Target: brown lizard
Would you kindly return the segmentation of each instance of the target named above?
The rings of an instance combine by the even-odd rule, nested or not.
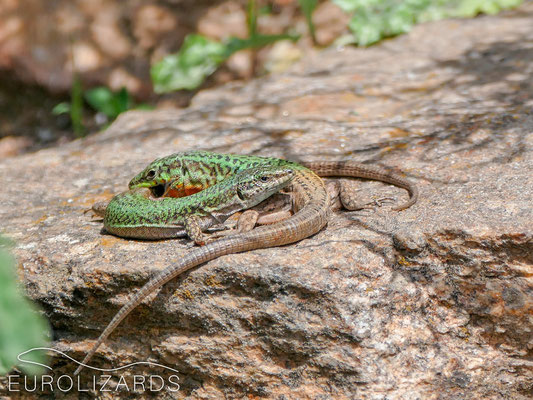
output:
[[[151,293],[169,281],[190,269],[204,263],[224,255],[248,251],[256,249],[279,246],[299,241],[320,231],[327,223],[330,200],[323,180],[318,176],[339,176],[360,177],[388,182],[407,189],[410,194],[410,199],[405,203],[395,208],[395,210],[402,210],[409,207],[416,202],[418,195],[418,190],[412,183],[396,174],[387,171],[381,168],[350,161],[331,162],[330,161],[305,163],[306,166],[288,162],[295,173],[291,186],[292,187],[294,215],[282,221],[271,225],[261,226],[251,231],[237,234],[209,243],[202,247],[193,249],[158,274],[144,285],[118,312],[102,333],[77,369],[74,374],[78,374],[119,323],[139,304]],[[311,167],[316,173],[310,169],[305,166]]]

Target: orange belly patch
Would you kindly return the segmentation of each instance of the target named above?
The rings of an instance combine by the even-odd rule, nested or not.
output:
[[[164,195],[164,197],[169,197],[178,198],[188,196],[199,192],[203,190],[203,186],[196,186],[192,185],[188,186],[181,185],[179,186],[170,188],[167,191]]]

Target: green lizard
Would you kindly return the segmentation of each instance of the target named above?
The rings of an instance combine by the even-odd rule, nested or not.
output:
[[[183,198],[175,198],[167,197],[154,199],[149,197],[150,192],[142,188],[136,188],[118,195],[111,200],[105,209],[104,220],[104,227],[107,232],[121,237],[147,239],[163,239],[187,235],[198,244],[203,245],[207,241],[203,231],[215,224],[221,224],[230,216],[237,212],[254,206],[289,184],[295,173],[288,167],[265,165],[239,172],[202,191]]]
[[[221,154],[203,151],[192,151],[188,152],[178,153],[158,159],[149,164],[144,170],[133,178],[129,184],[130,189],[140,187],[156,188],[154,191],[156,195],[170,197],[182,197],[196,193],[241,171],[263,165],[282,166],[291,164],[291,162],[282,159],[240,155]]]
[[[301,165],[281,160],[242,156],[231,156],[215,157],[222,162],[218,164],[213,159],[213,170],[220,168],[222,164],[231,163],[232,157],[236,157],[236,161],[243,169],[246,164],[256,166],[271,161],[280,165],[288,163],[295,174],[292,182],[293,206],[295,214],[285,220],[266,226],[261,226],[251,231],[237,234],[209,243],[202,247],[194,249],[159,273],[145,284],[117,313],[99,337],[75,372],[77,375],[114,329],[146,296],[183,272],[223,255],[283,245],[299,241],[320,231],[327,223],[330,200],[323,181],[311,170]],[[410,200],[396,209],[407,208],[415,202],[418,194],[416,187],[406,180],[387,171],[347,161],[349,162],[319,162],[310,164],[317,172],[326,176],[353,176],[378,179],[407,188],[411,195]],[[159,170],[154,170],[153,163],[139,175],[144,174],[144,178],[131,180],[130,187],[151,187],[162,186],[165,192],[169,191],[171,185],[186,188],[189,183],[196,183],[188,176],[180,183],[175,183],[180,175],[168,175],[154,184],[151,179],[156,178],[161,171],[171,172],[170,166],[165,166]],[[199,153],[192,153],[193,157]],[[155,161],[161,163],[162,159]],[[233,172],[238,172],[238,168]]]
[[[198,192],[238,172],[261,165],[286,165],[291,162],[280,159],[254,156],[219,154],[205,151],[192,151],[173,154],[153,161],[129,182],[129,188],[150,188],[159,195],[170,197],[182,197]],[[409,207],[416,202],[418,195],[418,190],[412,183],[397,174],[388,171],[383,168],[351,161],[318,161],[316,162],[301,162],[302,165],[312,170],[320,176],[339,176],[364,178],[387,182],[406,189],[410,194],[410,201],[395,208],[395,210],[401,210]],[[349,196],[341,187],[341,200],[344,207],[350,210],[362,208],[353,196]]]

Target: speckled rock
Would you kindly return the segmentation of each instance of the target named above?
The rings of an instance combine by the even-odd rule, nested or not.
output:
[[[126,299],[151,276],[190,250],[184,241],[141,242],[100,235],[100,224],[83,212],[95,201],[107,199],[125,188],[129,179],[152,159],[176,151],[197,149],[248,154],[274,155],[295,160],[355,159],[399,168],[420,187],[420,201],[407,211],[395,212],[386,206],[374,212],[334,212],[326,229],[294,245],[220,257],[171,282],[127,318],[91,362],[101,368],[137,361],[151,360],[180,370],[180,393],[164,392],[167,397],[198,399],[232,398],[322,399],[530,399],[533,388],[532,338],[533,212],[533,5],[530,1],[517,10],[499,16],[424,24],[407,35],[368,49],[330,49],[310,54],[288,73],[199,93],[189,109],[127,113],[101,134],[57,148],[1,161],[0,217],[3,231],[18,243],[19,273],[31,297],[43,306],[55,330],[54,346],[79,360]],[[405,197],[404,191],[377,182],[357,182],[362,198]],[[55,374],[72,374],[75,364],[58,356],[52,363]]]

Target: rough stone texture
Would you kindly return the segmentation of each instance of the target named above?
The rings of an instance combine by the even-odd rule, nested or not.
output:
[[[409,34],[368,49],[331,49],[311,54],[289,73],[199,93],[190,109],[127,113],[106,131],[82,141],[1,162],[0,217],[3,231],[18,242],[19,273],[32,297],[43,306],[55,330],[55,346],[79,360],[128,296],[154,274],[190,250],[183,241],[141,242],[100,235],[100,224],[83,213],[94,201],[107,199],[124,188],[132,175],[155,157],[187,149],[279,156],[297,160],[352,158],[400,168],[422,189],[417,205],[398,214],[385,207],[374,213],[336,212],[325,230],[297,244],[222,257],[197,268],[171,283],[129,316],[93,360],[93,365],[110,367],[147,359],[179,369],[182,397],[194,399],[233,398],[314,399],[530,399],[533,391],[532,335],[533,181],[533,4],[529,2],[514,12],[462,21],[446,21],[419,26]],[[403,191],[376,182],[360,182],[361,196],[405,198]],[[54,373],[72,374],[75,364],[54,358]]]

